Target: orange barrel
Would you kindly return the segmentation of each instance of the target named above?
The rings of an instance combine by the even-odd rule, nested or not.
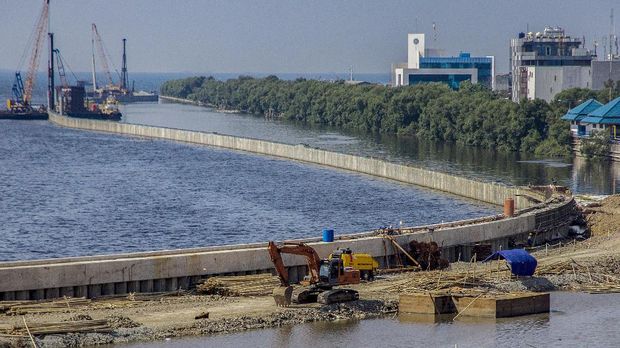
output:
[[[513,198],[506,198],[504,202],[504,216],[506,217],[510,217],[514,216],[515,209],[514,200]]]

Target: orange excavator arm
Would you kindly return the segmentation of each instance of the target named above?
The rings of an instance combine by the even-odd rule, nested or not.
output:
[[[286,242],[279,246],[274,241],[269,241],[268,248],[271,259],[274,264],[276,271],[280,279],[282,286],[288,286],[289,282],[288,273],[282,259],[281,254],[289,254],[298,255],[306,257],[306,261],[309,269],[310,277],[310,283],[315,284],[319,282],[319,271],[321,260],[317,252],[309,246],[303,243],[298,243]]]

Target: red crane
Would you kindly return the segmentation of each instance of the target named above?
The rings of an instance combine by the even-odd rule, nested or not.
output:
[[[43,44],[46,36],[49,20],[49,0],[45,0],[40,16],[37,22],[32,50],[27,76],[25,83],[24,101],[28,104],[30,103],[36,77],[35,75],[38,69],[41,51],[43,50]]]

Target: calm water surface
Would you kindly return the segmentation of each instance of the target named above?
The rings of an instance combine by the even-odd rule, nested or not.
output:
[[[332,227],[339,233],[367,231],[386,225],[433,223],[494,213],[498,208],[457,197],[367,176],[284,160],[168,141],[143,139],[61,128],[44,121],[3,121],[0,127],[0,261],[170,249],[320,236],[322,228]]]
[[[492,320],[461,317],[454,321],[434,322],[431,318],[414,320],[405,316],[394,319],[382,319],[355,321],[310,323],[301,325],[252,331],[236,334],[174,340],[144,344],[121,345],[126,348],[144,348],[148,347],[167,348],[206,347],[381,347],[471,347],[475,348],[490,347],[617,347],[620,340],[620,330],[618,324],[620,313],[620,294],[594,295],[579,293],[551,293],[551,314]]]
[[[515,153],[503,153],[472,147],[420,141],[414,138],[398,137],[391,135],[374,135],[354,133],[326,127],[310,127],[289,122],[277,121],[268,121],[261,117],[215,112],[209,108],[169,103],[161,104],[136,104],[124,106],[125,122],[136,123],[213,132],[282,142],[294,144],[302,143],[329,150],[386,159],[390,161],[462,175],[488,181],[502,182],[516,185],[539,184],[548,184],[554,181],[567,186],[577,193],[606,194],[620,192],[620,163],[600,162],[587,162],[582,159],[558,160],[540,160],[527,155]]]

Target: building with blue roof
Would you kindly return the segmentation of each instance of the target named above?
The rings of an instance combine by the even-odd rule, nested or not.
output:
[[[561,119],[566,120],[571,122],[571,131],[574,136],[585,136],[587,133],[587,126],[580,121],[587,116],[591,112],[603,106],[603,104],[594,99],[590,99],[569,110]]]
[[[408,34],[408,59],[407,63],[397,64],[393,67],[392,81],[394,86],[412,85],[421,83],[438,82],[446,83],[453,89],[458,89],[460,85],[463,81],[469,81],[482,84],[491,89],[495,89],[495,65],[493,56],[479,57],[472,57],[470,53],[463,52],[454,57],[438,56],[438,50],[429,49],[425,47],[425,34]]]
[[[604,105],[595,100],[591,99],[568,111],[561,119],[571,121],[571,130],[574,136],[581,137],[586,137],[591,135],[595,132],[604,131],[609,133],[611,139],[616,140],[620,140],[620,96]]]

